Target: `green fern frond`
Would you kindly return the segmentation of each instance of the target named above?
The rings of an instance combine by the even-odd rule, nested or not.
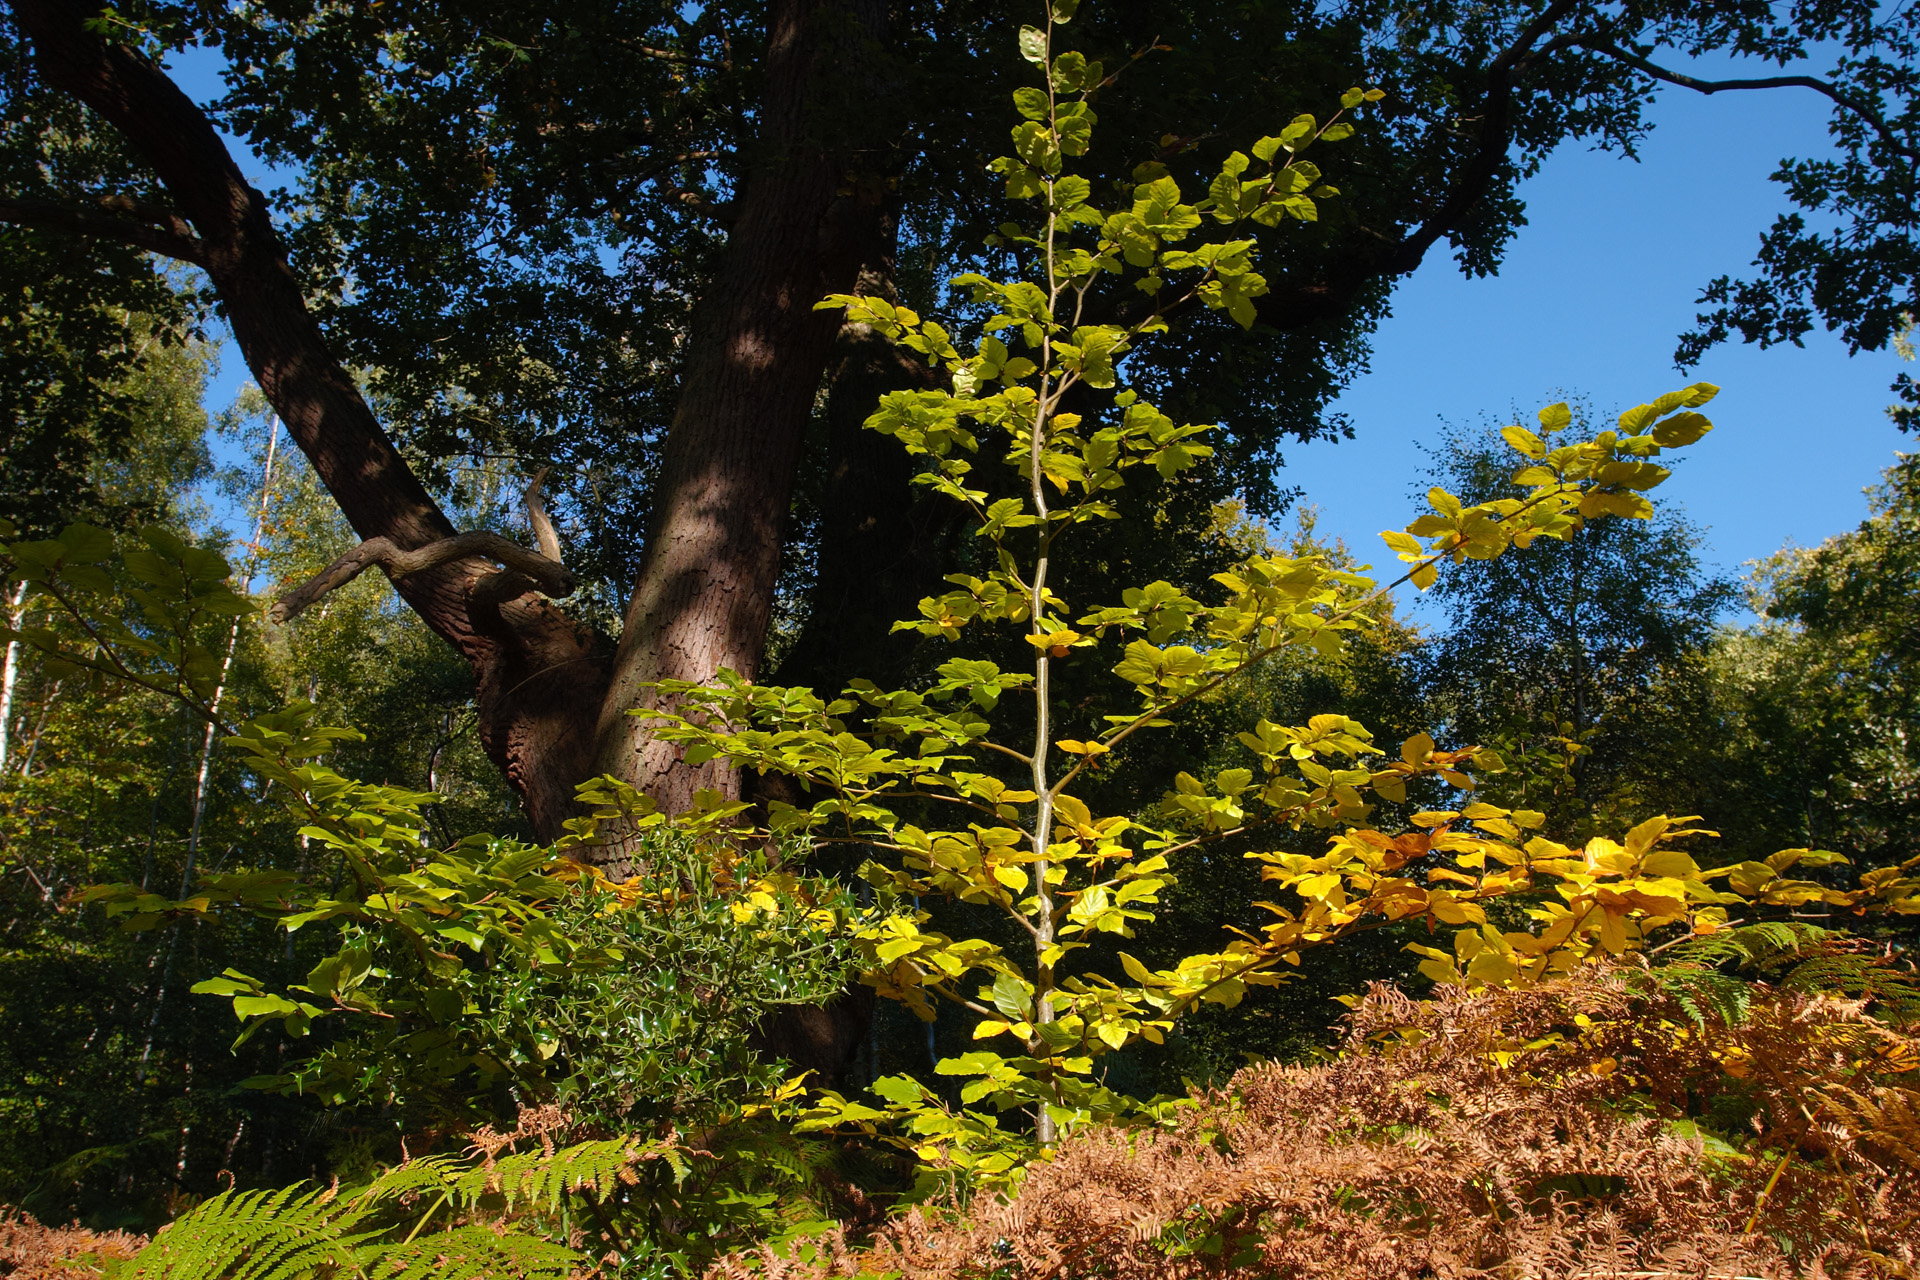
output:
[[[121,1275],[159,1280],[300,1280],[337,1271],[358,1272],[354,1252],[369,1236],[353,1233],[359,1214],[340,1205],[329,1189],[301,1195],[299,1185],[273,1190],[219,1193],[164,1229]]]
[[[360,1250],[360,1261],[369,1280],[560,1280],[591,1268],[591,1259],[572,1249],[526,1232],[498,1233],[484,1225],[469,1225],[441,1233],[423,1236],[397,1246],[375,1246]]]
[[[475,1168],[460,1176],[455,1185],[455,1194],[466,1204],[476,1203],[484,1194],[493,1193],[503,1196],[510,1207],[542,1205],[557,1209],[565,1192],[578,1188],[601,1194],[617,1186],[634,1184],[637,1180],[631,1168],[640,1160],[672,1150],[664,1144],[644,1144],[628,1138],[585,1142],[551,1152],[539,1151],[509,1156],[488,1167]]]
[[[754,1153],[762,1163],[769,1165],[798,1183],[810,1185],[817,1181],[832,1165],[834,1153],[829,1145],[818,1141],[787,1140],[760,1143]]]
[[[457,1183],[464,1172],[461,1161],[451,1156],[442,1155],[416,1158],[389,1169],[365,1188],[354,1194],[351,1201],[364,1210],[401,1201],[410,1196],[441,1196]]]
[[[1817,952],[1821,945],[1837,935],[1831,931],[1799,922],[1767,921],[1737,927],[1686,940],[1675,947],[1665,968],[1716,969],[1727,965],[1762,973],[1777,969]]]
[[[1727,971],[1747,973],[1776,982],[1783,989],[1815,994],[1839,995],[1872,1002],[1874,1015],[1896,1024],[1920,1023],[1920,979],[1910,967],[1876,951],[1872,945],[1845,933],[1800,922],[1768,921],[1689,939],[1674,947],[1665,964],[1650,972],[1655,985],[1698,1024],[1709,1015],[1734,1023],[1743,1017],[1751,994],[1747,984]]]
[[[655,1153],[673,1170],[675,1186],[684,1185],[691,1172],[691,1164],[680,1149],[670,1144],[660,1144]]]
[[[1752,987],[1748,984],[1710,970],[1675,969],[1659,973],[1656,979],[1662,991],[1670,997],[1686,1017],[1697,1027],[1703,1028],[1711,1021],[1732,1025],[1742,1021],[1751,1002]]]

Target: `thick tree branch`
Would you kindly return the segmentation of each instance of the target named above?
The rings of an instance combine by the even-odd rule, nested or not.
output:
[[[102,196],[88,204],[67,204],[50,200],[0,198],[0,221],[116,240],[162,256],[205,266],[205,247],[182,216],[171,211],[139,204],[124,196]]]
[[[464,532],[417,549],[404,550],[387,537],[371,538],[348,552],[275,604],[268,615],[276,623],[286,623],[330,592],[345,585],[376,564],[393,580],[472,557],[494,560],[532,580],[548,597],[561,597],[572,593],[578,585],[572,572],[556,560],[527,550],[498,534],[487,531]],[[552,538],[551,524],[547,524],[547,538]]]
[[[459,534],[394,446],[344,367],[329,351],[263,196],[246,179],[205,112],[138,50],[104,39],[93,26],[98,0],[8,0],[45,83],[89,107],[120,132],[151,169],[199,243],[197,260],[217,290],[247,367],[358,536],[366,541],[363,564],[388,563],[399,596],[466,659],[475,677],[482,743],[525,802],[535,830],[552,839],[574,812],[574,787],[590,772],[593,729],[606,680],[599,638],[537,597],[570,589],[571,577],[551,559]],[[107,209],[135,221],[153,210]],[[179,231],[169,211],[155,230]]]
[[[1515,85],[1540,58],[1580,42],[1580,37],[1568,34],[1547,38],[1558,25],[1581,7],[1581,0],[1555,0],[1516,33],[1515,38],[1486,65],[1484,87],[1472,114],[1462,122],[1477,124],[1476,138],[1437,207],[1415,228],[1401,237],[1377,232],[1372,246],[1343,254],[1311,279],[1275,282],[1271,292],[1255,300],[1259,322],[1283,329],[1299,329],[1344,312],[1367,288],[1384,279],[1414,272],[1433,245],[1460,229],[1475,206],[1486,196],[1512,144],[1512,104]]]
[[[1634,68],[1656,80],[1708,95],[1725,91],[1743,91],[1798,87],[1819,93],[1857,116],[1874,130],[1889,149],[1911,161],[1920,161],[1920,151],[1901,140],[1885,122],[1880,113],[1869,104],[1848,94],[1830,82],[1812,76],[1792,75],[1711,81],[1697,78],[1659,66],[1644,56],[1605,40],[1583,39],[1580,46],[1605,55]]]
[[[97,11],[87,0],[9,0],[14,13],[32,43],[36,67],[45,82],[86,104],[121,132],[157,175],[173,208],[161,215],[176,236],[189,224],[198,244],[196,259],[216,286],[248,368],[361,538],[389,537],[401,547],[417,547],[450,536],[456,531],[387,438],[347,372],[328,351],[261,194],[248,183],[205,113],[156,66],[129,47],[108,42],[88,26]],[[450,574],[415,581],[405,595],[429,623],[461,647],[468,636],[462,581]],[[112,213],[142,217],[130,204]]]

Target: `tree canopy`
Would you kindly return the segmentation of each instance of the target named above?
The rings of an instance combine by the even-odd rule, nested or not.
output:
[[[811,307],[826,292],[854,290],[928,307],[948,274],[1029,254],[998,228],[1015,216],[987,159],[1000,151],[996,110],[1020,66],[1000,7],[965,3],[570,4],[140,5],[99,20],[60,0],[20,0],[8,10],[8,120],[72,119],[61,131],[13,126],[0,214],[38,234],[136,246],[201,268],[253,374],[359,536],[403,551],[441,545],[449,558],[399,580],[402,597],[469,662],[489,753],[548,833],[571,811],[571,786],[599,768],[678,798],[713,781],[635,733],[625,714],[648,682],[760,670],[774,617],[798,628],[788,674],[831,683],[851,637],[904,612],[936,577],[953,530],[910,498],[903,465],[856,430],[874,394],[939,378]],[[1465,271],[1492,272],[1525,218],[1515,185],[1563,144],[1635,148],[1660,84],[1714,92],[1792,90],[1832,110],[1839,159],[1788,164],[1788,205],[1751,282],[1708,288],[1722,302],[1684,353],[1737,330],[1754,341],[1796,337],[1817,320],[1864,348],[1885,343],[1910,299],[1911,15],[1854,1],[1792,6],[1545,3],[1402,6],[1117,3],[1088,13],[1074,39],[1102,67],[1094,156],[1102,172],[1194,182],[1216,171],[1239,121],[1283,123],[1352,83],[1378,88],[1383,100],[1322,176],[1340,195],[1303,228],[1252,227],[1264,287],[1236,311],[1199,314],[1170,341],[1132,356],[1133,376],[1181,416],[1222,423],[1219,472],[1180,494],[1189,530],[1225,495],[1269,514],[1287,497],[1274,468],[1284,442],[1344,430],[1325,406],[1358,367],[1395,282],[1444,244]],[[588,588],[562,611],[539,600],[540,572],[502,575],[446,539],[460,461],[481,458],[544,476],[566,537],[555,545]],[[227,64],[225,95],[202,110],[165,79],[169,50],[215,48]],[[1718,52],[1778,63],[1783,75],[1706,84],[1667,64]],[[271,197],[250,188],[210,126],[219,122],[292,177]],[[1086,318],[1128,324],[1141,295],[1103,284],[1085,298]],[[135,278],[138,262],[92,267],[74,260],[63,279]],[[110,154],[107,169],[59,157]]]

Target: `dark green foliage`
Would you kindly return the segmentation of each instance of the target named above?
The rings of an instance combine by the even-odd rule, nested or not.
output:
[[[220,120],[298,178],[278,201],[334,349],[357,368],[420,464],[448,486],[461,457],[552,463],[578,566],[617,595],[634,571],[646,522],[657,442],[670,421],[687,320],[724,243],[739,185],[768,144],[759,107],[765,6],[598,0],[539,8],[466,0],[459,4],[138,6],[127,14],[161,47],[216,45],[232,65]],[[1098,171],[1119,176],[1144,165],[1205,182],[1242,130],[1268,131],[1355,83],[1385,91],[1381,126],[1360,132],[1327,176],[1344,194],[1319,222],[1284,236],[1257,229],[1263,270],[1279,285],[1252,331],[1203,315],[1135,361],[1134,380],[1177,417],[1223,423],[1215,499],[1238,491],[1258,514],[1273,514],[1288,496],[1273,472],[1283,443],[1344,432],[1323,410],[1364,361],[1392,282],[1443,237],[1469,273],[1492,272],[1525,218],[1514,186],[1568,140],[1629,151],[1648,129],[1646,77],[1580,36],[1696,53],[1730,50],[1791,57],[1840,22],[1824,7],[1776,24],[1742,4],[1655,5],[1594,28],[1588,14],[1565,15],[1567,34],[1520,76],[1499,108],[1511,137],[1477,157],[1492,58],[1537,17],[1531,4],[1123,2],[1084,13],[1075,34],[1087,54],[1127,73],[1099,97]],[[850,188],[899,210],[895,281],[922,308],[954,270],[998,264],[979,244],[1014,215],[983,162],[1005,143],[998,110],[1019,71],[1011,30],[1031,12],[993,0],[896,5],[886,41],[858,51],[862,68],[815,103],[817,142],[851,156]],[[1095,290],[1089,319],[1124,322],[1137,296]],[[1862,155],[1866,180],[1900,180],[1897,154]],[[1865,38],[1850,5],[1846,39]]]
[[[0,222],[0,513],[25,535],[46,536],[74,519],[123,523],[171,517],[173,493],[205,465],[199,405],[205,353],[186,350],[203,316],[203,304],[183,272],[170,272],[138,248],[61,232]],[[9,13],[0,14],[0,193],[26,201],[61,199],[79,190],[143,199],[151,189],[113,136],[68,99],[40,88],[29,71],[26,50]]]
[[[1920,816],[1920,531],[1920,455],[1903,454],[1872,493],[1872,515],[1857,528],[1809,550],[1788,548],[1764,564],[1756,578],[1754,603],[1761,622],[1724,638],[1713,658],[1717,711],[1725,733],[1715,800],[1702,811],[1743,854],[1770,839],[1835,849],[1863,867],[1894,865],[1920,852],[1915,823]]]
[[[628,958],[620,964],[543,982],[533,973],[525,996],[536,1002],[561,1045],[552,1072],[559,1101],[581,1125],[617,1132],[669,1123],[690,1129],[725,1113],[735,1100],[774,1093],[786,1076],[781,1065],[755,1052],[754,1032],[771,1011],[787,1006],[822,1004],[841,993],[850,977],[850,955],[842,941],[801,931],[783,915],[752,906],[756,892],[767,905],[766,877],[784,878],[761,858],[716,862],[711,852],[665,834],[649,846],[646,872],[620,892],[640,895],[643,906],[614,911],[612,893],[582,894],[556,912],[556,923],[578,946],[604,948]],[[804,887],[828,914],[847,905],[832,883],[815,881]]]
[[[1920,50],[1920,16],[1905,8],[1844,1],[1795,6],[1796,23],[1754,23],[1737,45],[1781,65],[1806,58],[1818,41],[1832,61],[1825,83],[1836,102],[1829,131],[1837,156],[1785,158],[1774,176],[1792,206],[1763,236],[1748,278],[1717,277],[1703,290],[1696,329],[1682,336],[1676,356],[1684,365],[1696,361],[1713,345],[1735,335],[1763,346],[1786,342],[1799,345],[1817,326],[1839,334],[1852,352],[1883,349],[1898,337],[1916,309],[1916,286],[1920,279],[1920,214],[1916,214],[1916,129],[1920,127],[1920,81],[1914,62]],[[1904,431],[1920,420],[1920,388],[1904,373],[1892,385],[1902,403],[1889,412]]]

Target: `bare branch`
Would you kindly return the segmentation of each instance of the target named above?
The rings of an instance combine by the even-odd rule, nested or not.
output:
[[[1708,95],[1724,91],[1739,91],[1797,87],[1813,90],[1856,115],[1873,129],[1888,148],[1911,161],[1920,161],[1920,151],[1902,141],[1872,105],[1849,95],[1831,83],[1812,76],[1794,75],[1712,81],[1704,80],[1662,67],[1639,55],[1608,41],[1587,39],[1578,42],[1584,47],[1622,62],[1657,80]]]
[[[558,565],[562,560],[562,554],[556,530],[546,510],[542,499],[541,486],[550,468],[544,466],[539,468],[529,482],[524,492],[529,521],[541,554]]]
[[[141,204],[123,196],[100,196],[88,204],[66,204],[49,200],[27,199],[0,199],[0,221],[59,230],[115,240],[167,257],[205,266],[205,248],[184,217],[171,211]]]
[[[731,71],[731,59],[716,61],[677,51],[660,49],[617,37],[618,43],[646,57],[677,64],[698,66],[723,71]]]
[[[735,213],[735,205],[729,201],[714,202],[701,192],[679,187],[662,180],[660,184],[661,194],[666,200],[723,224],[730,223]]]
[[[490,559],[532,579],[542,594],[558,598],[569,594],[577,587],[573,572],[555,560],[530,551],[497,534],[485,531],[463,532],[413,550],[402,550],[387,537],[371,538],[345,554],[273,606],[268,615],[274,623],[285,623],[328,593],[345,585],[376,564],[393,580],[471,557]]]

